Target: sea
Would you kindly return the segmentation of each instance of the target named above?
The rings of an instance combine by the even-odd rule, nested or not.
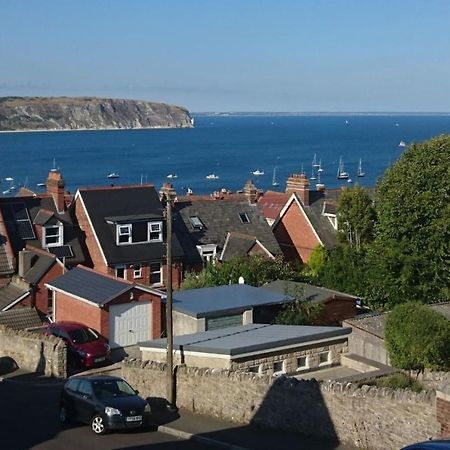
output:
[[[407,146],[443,133],[450,133],[450,115],[253,115],[204,114],[194,115],[195,127],[190,129],[115,130],[0,133],[0,195],[14,195],[22,185],[36,192],[44,191],[45,187],[37,186],[45,181],[50,169],[57,168],[61,171],[68,190],[74,192],[80,187],[153,183],[157,189],[165,182],[171,182],[179,196],[191,189],[194,194],[205,194],[222,189],[234,191],[242,189],[247,180],[252,179],[258,188],[283,191],[288,174],[304,171],[308,176],[317,176],[317,165],[321,164],[320,181],[329,189],[351,184],[346,180],[338,180],[336,176],[340,159],[353,184],[372,187],[383,174],[401,155],[405,148],[398,145],[403,141]],[[358,177],[357,172],[360,160],[365,177]],[[119,174],[119,178],[110,179],[106,176],[111,173]],[[318,179],[309,181],[313,189]],[[217,179],[207,179],[207,175],[215,175]],[[264,174],[253,175],[256,170]]]

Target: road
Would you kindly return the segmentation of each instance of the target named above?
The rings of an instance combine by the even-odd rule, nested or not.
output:
[[[70,426],[62,429],[58,422],[57,408],[59,396],[60,384],[51,381],[33,382],[16,379],[7,379],[0,383],[0,449],[5,450],[84,450],[124,449],[137,450],[143,449],[180,450],[204,450],[212,448],[189,440],[181,440],[173,436],[155,431],[156,427],[150,430],[117,432],[101,436],[94,435],[89,426],[81,425]]]

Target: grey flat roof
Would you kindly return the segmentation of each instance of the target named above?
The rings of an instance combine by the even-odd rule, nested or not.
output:
[[[236,314],[244,311],[256,306],[275,304],[291,301],[292,297],[288,296],[283,293],[271,292],[265,289],[255,287],[243,284],[227,285],[181,291],[173,293],[173,309],[196,318],[203,317],[217,317],[225,313],[230,314]]]
[[[48,286],[55,288],[97,304],[101,306],[126,291],[134,287],[134,285],[120,279],[102,275],[86,268],[77,267],[47,283]]]
[[[179,350],[190,351],[226,355],[236,358],[243,354],[273,349],[286,346],[303,346],[313,341],[338,337],[344,337],[351,332],[351,328],[316,326],[295,326],[283,325],[251,324],[249,325],[239,326],[179,336],[174,336],[174,349]],[[144,349],[166,349],[166,338],[138,343]]]

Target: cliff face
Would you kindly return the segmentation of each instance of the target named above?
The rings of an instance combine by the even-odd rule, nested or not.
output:
[[[152,128],[177,128],[192,127],[191,117],[186,109],[161,103],[119,99],[52,97],[2,97],[0,101],[0,131],[63,130],[96,129],[129,129]]]

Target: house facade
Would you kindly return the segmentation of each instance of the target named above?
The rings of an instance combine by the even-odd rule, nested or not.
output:
[[[153,185],[110,187],[78,190],[75,196],[74,209],[79,226],[84,234],[91,261],[91,266],[95,271],[149,286],[163,288],[167,279],[166,252],[167,230],[163,207]],[[173,246],[172,285],[175,289],[180,286],[183,270],[183,251],[174,233],[172,238]]]

